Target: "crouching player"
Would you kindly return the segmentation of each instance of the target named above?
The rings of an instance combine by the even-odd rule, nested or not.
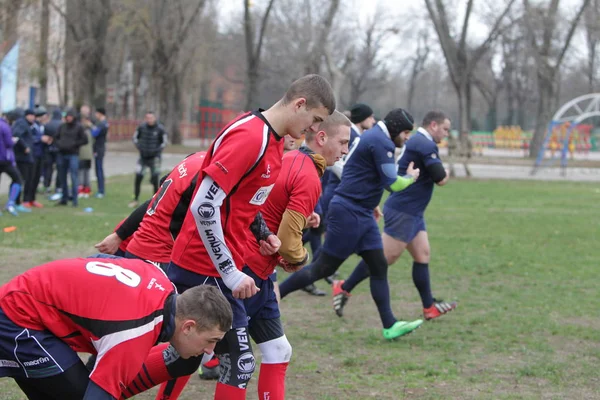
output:
[[[77,258],[54,261],[31,269],[0,287],[0,377],[12,377],[30,400],[65,400],[76,399],[113,400],[140,392],[175,375],[179,375],[177,365],[192,357],[213,352],[215,345],[231,327],[232,313],[229,303],[216,287],[196,286],[179,296],[162,270],[141,260],[94,258]],[[77,351],[97,354],[96,366],[90,374],[78,356]],[[164,345],[158,352],[152,348],[159,342],[170,342],[169,351],[163,351]],[[163,371],[161,378],[155,371]],[[156,356],[152,359],[153,349]]]

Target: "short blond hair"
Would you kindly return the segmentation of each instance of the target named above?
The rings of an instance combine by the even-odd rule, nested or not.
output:
[[[320,124],[318,131],[325,131],[329,137],[335,136],[337,132],[331,128],[342,126],[351,127],[351,123],[349,119],[342,113],[336,110]],[[309,129],[305,135],[305,140],[308,142],[314,140],[316,133]]]

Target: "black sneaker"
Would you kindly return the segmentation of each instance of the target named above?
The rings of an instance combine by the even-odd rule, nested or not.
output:
[[[319,296],[321,297],[326,295],[327,294],[323,291],[317,288],[314,284],[311,284],[301,289],[303,290],[303,291],[314,296]]]

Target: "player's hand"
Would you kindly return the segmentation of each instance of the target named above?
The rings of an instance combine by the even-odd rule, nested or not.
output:
[[[122,241],[116,233],[112,233],[109,235],[99,243],[95,245],[95,248],[102,253],[107,254],[115,254],[117,251]]]
[[[277,236],[273,234],[268,236],[266,241],[264,240],[259,241],[260,251],[261,255],[267,256],[274,254],[278,251],[281,246],[281,241]]]
[[[373,213],[374,219],[375,217],[376,222],[380,222],[379,221],[383,215],[383,214],[379,206],[378,206],[374,209]]]
[[[414,168],[414,162],[410,162],[407,168],[407,175],[408,175],[412,176],[415,181],[417,180],[420,174],[420,169],[418,168]]]
[[[321,219],[319,214],[315,212],[313,212],[307,219],[307,227],[313,228],[317,228],[320,225]]]
[[[251,297],[260,291],[260,290],[256,285],[254,280],[250,277],[244,274],[245,276],[241,283],[237,287],[232,293],[234,298],[245,299]]]
[[[301,269],[304,265],[292,265],[280,256],[278,260],[278,265],[285,271],[289,273],[293,273],[296,272]]]

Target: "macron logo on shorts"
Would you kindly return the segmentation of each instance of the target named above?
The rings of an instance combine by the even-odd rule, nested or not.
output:
[[[35,360],[24,362],[23,365],[27,367],[32,366],[34,366],[45,363],[50,361],[49,357],[41,357]]]

